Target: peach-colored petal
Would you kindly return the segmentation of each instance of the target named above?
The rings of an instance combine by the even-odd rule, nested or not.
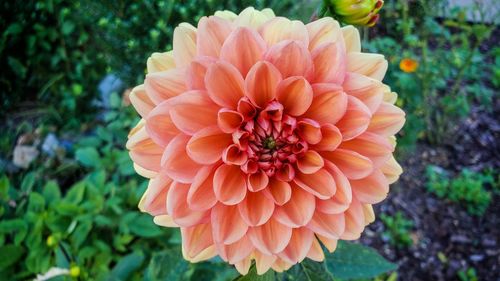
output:
[[[249,27],[253,29],[257,29],[263,24],[271,18],[275,17],[271,9],[265,9],[261,11],[256,10],[252,7],[248,7],[239,13],[240,14],[235,18],[234,22],[235,26],[242,26]]]
[[[321,152],[321,154],[325,160],[329,160],[338,167],[347,178],[352,179],[360,179],[370,174],[373,170],[373,165],[372,161],[368,158],[356,152],[350,150],[342,149],[338,149],[332,152]]]
[[[268,191],[269,196],[274,200],[275,204],[281,206],[288,202],[290,200],[292,192],[291,189],[290,184],[286,182],[280,181],[274,178],[274,177],[269,179],[268,189],[264,190],[264,191]]]
[[[375,216],[373,208],[371,204],[362,204],[364,216],[365,218],[365,225],[367,225],[375,221]]]
[[[241,125],[244,120],[244,118],[242,114],[237,111],[230,110],[225,108],[221,108],[223,109],[219,110],[218,115],[217,124],[222,131],[226,133],[232,133],[236,131]]]
[[[260,33],[269,46],[276,44],[284,40],[296,40],[302,42],[306,46],[308,46],[309,40],[309,36],[307,30],[305,26],[302,22],[295,20],[290,20],[286,18],[282,17],[275,17],[264,24],[260,29]]]
[[[219,109],[218,106],[211,101],[206,92],[194,90],[184,93],[168,101],[171,102],[172,106],[169,111],[171,119],[178,129],[188,135],[193,135],[200,130],[207,127],[217,125],[217,113]]]
[[[356,180],[351,180],[351,185],[354,196],[362,203],[376,204],[386,198],[389,190],[389,185],[383,173],[379,169],[375,169],[372,173],[366,177],[362,179]]]
[[[147,63],[147,72],[150,73],[158,72],[167,70],[171,69],[175,67],[175,62],[173,57],[173,53],[174,52],[170,51],[168,52],[160,53],[156,52],[151,55],[152,56],[148,58]]]
[[[202,164],[212,164],[216,162],[221,159],[224,149],[232,143],[232,136],[229,134],[223,132],[216,126],[212,127],[208,127],[199,131],[192,136],[188,143],[186,148],[189,156],[196,162]]]
[[[217,243],[230,244],[234,243],[244,237],[248,230],[248,226],[245,222],[240,215],[239,211],[237,206],[229,206],[222,204],[218,203],[212,208],[211,215],[211,221],[214,239]]]
[[[185,78],[185,71],[176,68],[165,71],[147,74],[144,84],[145,89],[148,96],[153,102],[157,105],[164,101],[168,99],[179,95],[187,90]]]
[[[269,101],[275,98],[276,94],[276,90],[277,86],[282,79],[279,71],[271,63],[264,61],[260,61],[255,64],[250,70],[245,80],[246,93],[248,97],[252,102],[254,104],[260,107],[265,107]]]
[[[241,275],[245,275],[248,274],[250,267],[252,264],[252,260],[250,256],[248,256],[241,261],[237,262],[234,264],[236,269]]]
[[[151,99],[149,97],[146,92],[144,85],[140,85],[133,88],[129,96],[131,103],[139,114],[144,118],[149,114],[154,107],[155,105]]]
[[[391,184],[395,182],[403,172],[402,168],[401,167],[397,162],[394,157],[391,157],[385,164],[380,167],[381,171],[383,172],[387,179],[389,184]]]
[[[364,132],[368,127],[370,123],[371,118],[371,114],[369,108],[362,102],[358,99],[352,96],[348,96],[348,103],[346,112],[340,121],[336,123],[336,125],[342,133],[344,141],[352,139],[358,136]]]
[[[246,223],[250,226],[258,226],[263,224],[267,222],[273,214],[274,208],[275,206],[273,201],[265,196],[262,191],[258,192],[248,192],[245,198],[238,206],[239,211],[241,216]]]
[[[246,164],[244,163],[247,162],[248,156],[248,154],[240,149],[237,144],[232,144],[225,149],[222,156],[223,161],[227,164],[240,165]]]
[[[272,63],[280,72],[284,79],[293,76],[311,77],[313,69],[313,64],[311,56],[305,45],[301,42],[297,41],[285,40],[271,47],[264,55],[264,59]]]
[[[338,239],[333,239],[325,237],[326,236],[317,235],[318,239],[320,240],[330,253],[332,253],[336,250],[338,241]]]
[[[384,90],[384,94],[383,101],[384,101],[391,104],[395,104],[398,98],[398,97],[397,93],[391,91],[390,87],[384,84],[383,86]]]
[[[347,71],[352,72],[358,73],[372,78],[379,81],[383,79],[388,68],[388,63],[385,59],[383,55],[378,54],[364,53],[352,52],[347,54]]]
[[[200,211],[194,211],[189,208],[187,202],[187,197],[189,189],[189,185],[183,184],[177,182],[173,182],[168,191],[167,198],[167,212],[172,218],[175,223],[183,227],[187,227],[194,226],[200,223],[206,219],[210,212]]]
[[[362,206],[358,200],[354,197],[350,207],[346,210],[345,215],[345,230],[340,239],[349,240],[355,240],[359,238],[365,226],[365,222],[364,213]]]
[[[280,258],[277,258],[273,265],[271,266],[274,271],[278,272],[282,272],[288,270],[293,264],[287,262]]]
[[[210,209],[216,204],[217,200],[214,193],[213,188],[213,180],[215,169],[211,166],[203,166],[196,175],[190,187],[187,197],[187,202],[190,209],[195,210],[201,211]]]
[[[241,170],[238,166],[223,164],[215,171],[213,184],[216,197],[219,201],[227,205],[235,205],[241,202],[244,198],[247,192],[246,179]]]
[[[342,42],[338,42],[334,43],[328,43],[324,44],[313,50],[312,55],[314,66],[315,72],[314,83],[334,83],[340,85],[343,83],[345,75],[346,69],[346,59],[345,50]]]
[[[186,151],[186,146],[190,137],[180,134],[170,142],[166,148],[161,160],[163,169],[165,170],[166,174],[174,180],[183,183],[192,183],[197,173],[202,166],[192,160],[188,155]]]
[[[315,237],[308,252],[306,257],[314,261],[319,262],[323,262],[325,258],[325,256],[322,248],[319,242]]]
[[[143,212],[147,212],[153,216],[163,215],[167,214],[167,194],[170,187],[173,181],[164,174],[165,173],[160,173],[157,177],[149,181],[148,187],[141,200],[139,204],[139,209]]]
[[[349,25],[341,28],[342,33],[345,43],[347,52],[361,52],[361,44],[360,35],[358,29],[351,25]]]
[[[177,67],[188,66],[196,54],[196,39],[197,35],[196,28],[191,25],[187,23],[182,23],[174,29],[173,40],[173,56]]]
[[[216,60],[215,58],[206,56],[198,56],[192,60],[186,71],[186,83],[187,89],[192,90],[206,90],[205,83],[205,79],[206,73],[208,69]]]
[[[305,113],[309,108],[313,100],[313,93],[312,88],[306,79],[302,77],[290,77],[283,80],[279,83],[277,91],[277,100],[282,104],[284,108],[284,112],[293,116],[299,116]]]
[[[255,262],[256,266],[257,274],[262,275],[268,271],[276,260],[277,256],[273,255],[268,255],[264,254],[257,250],[255,250],[254,253]]]
[[[292,235],[290,239],[289,243],[283,251],[278,255],[283,259],[288,262],[294,264],[302,261],[306,256],[310,249],[314,239],[315,239],[313,232],[307,228],[303,227],[298,228],[294,228],[292,231]]]
[[[346,221],[345,223],[345,218],[344,214],[327,214],[320,212],[315,212],[312,218],[307,227],[313,231],[317,234],[324,236],[331,239],[338,239],[344,232]]]
[[[198,256],[204,251],[213,245],[212,235],[211,230],[211,224],[200,224],[195,226],[189,227],[181,227],[182,246],[183,246],[182,252],[184,257],[188,260],[194,259]],[[210,256],[205,258],[207,259],[211,257]]]
[[[320,84],[312,84],[314,95],[314,97],[311,105],[308,110],[303,116],[317,121],[321,124],[327,123],[334,124],[340,120],[347,110],[348,98],[340,86],[334,84],[322,83]]]
[[[319,170],[324,166],[324,162],[322,157],[317,152],[313,150],[308,150],[302,157],[298,159],[297,164],[297,166],[298,170],[304,174],[311,174],[315,173]]]
[[[405,113],[399,108],[389,103],[383,102],[380,106],[378,110],[374,113],[369,125],[368,130],[375,133],[385,136],[390,136],[396,134],[403,126],[405,122]]]
[[[252,192],[256,192],[262,190],[267,187],[268,183],[269,183],[269,179],[265,172],[264,173],[261,169],[255,173],[250,175],[248,175],[248,179],[247,183],[248,189]]]
[[[266,44],[265,42],[256,31],[245,27],[240,27],[233,31],[226,40],[222,46],[220,58],[235,66],[239,70],[243,77],[245,77],[250,69],[257,61],[261,60],[266,48]]]
[[[371,113],[373,113],[377,110],[381,103],[383,99],[384,95],[384,85],[379,81],[369,77],[360,74],[354,73],[348,73],[345,80],[343,84],[343,88],[346,93],[353,96],[357,98],[361,101],[369,108]]]
[[[173,220],[171,216],[167,215],[158,215],[153,218],[153,222],[157,225],[165,227],[173,227],[177,228],[180,227],[180,226],[176,224]]]
[[[333,43],[340,39],[339,37],[341,29],[339,23],[330,17],[324,17],[312,22],[307,24],[306,26],[309,36],[309,50],[313,50],[317,47],[325,43]]]
[[[285,225],[294,228],[306,225],[309,222],[313,215],[315,210],[315,200],[314,196],[294,184],[293,183],[292,193],[289,201],[281,206],[277,206],[273,216],[276,220]]]
[[[231,22],[235,20],[235,19],[239,16],[237,15],[231,11],[227,10],[219,10],[214,13],[214,16],[216,16],[229,21]]]
[[[233,243],[227,244],[217,243],[216,245],[218,249],[219,254],[223,260],[225,260],[232,264],[240,262],[249,257],[255,248],[249,238],[249,235],[245,235]]]
[[[143,177],[151,179],[152,178],[156,177],[158,173],[154,171],[148,170],[142,167],[135,163],[133,163],[133,167],[137,174],[138,174]]]
[[[161,163],[161,159],[163,152],[164,148],[156,144],[149,136],[143,122],[142,124],[138,124],[134,133],[130,134],[126,146],[130,150],[129,154],[133,161],[133,162],[146,169],[157,172],[160,170]]]
[[[351,140],[344,142],[340,145],[340,148],[345,149],[351,150],[359,153],[364,156],[368,157],[373,163],[375,167],[379,167],[389,160],[395,147],[391,144],[387,138],[370,132],[366,132],[361,135]]]
[[[321,131],[322,137],[321,141],[313,146],[313,149],[317,151],[332,151],[336,149],[340,144],[342,141],[342,136],[339,129],[333,125],[328,123],[321,125]]]
[[[218,17],[212,16],[210,17],[203,17],[199,20],[198,24],[197,41],[196,39],[197,47],[197,54],[206,56],[219,57],[221,47],[226,39],[229,35],[232,30],[231,24],[227,21]]]
[[[232,109],[236,109],[238,102],[244,95],[244,79],[236,67],[224,61],[218,61],[210,66],[205,77],[205,83],[210,97],[214,102],[223,107],[226,107]]]
[[[265,254],[275,254],[281,252],[287,245],[290,240],[292,233],[292,229],[280,223],[272,217],[265,224],[255,227],[250,227],[248,232],[248,236],[255,247],[260,251]]]
[[[325,161],[325,166],[328,171],[334,179],[336,184],[336,191],[335,196],[329,199],[324,200],[316,199],[317,210],[329,214],[339,214],[345,211],[349,206],[352,200],[352,192],[350,183],[346,176],[332,163],[329,161]]]
[[[327,199],[333,196],[336,191],[336,187],[335,182],[331,174],[324,169],[319,169],[316,173],[310,174],[297,173],[297,174],[294,180],[295,183],[308,192],[321,199]]]
[[[311,119],[303,119],[297,123],[297,127],[299,136],[304,139],[304,140],[310,144],[316,144],[320,142],[322,138],[321,129],[321,128],[320,124],[315,121]]]
[[[169,112],[172,106],[170,101],[166,101],[155,107],[148,115],[146,123],[146,130],[148,134],[154,142],[163,147],[167,146],[171,139],[180,133],[180,132],[172,121]]]

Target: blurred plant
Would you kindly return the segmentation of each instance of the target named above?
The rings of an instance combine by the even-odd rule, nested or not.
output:
[[[472,268],[468,268],[465,270],[461,270],[457,272],[457,275],[460,281],[477,281],[479,280],[475,269],[471,267]]]
[[[414,225],[412,221],[404,217],[402,213],[398,211],[394,216],[383,214],[382,213],[380,217],[385,227],[383,235],[392,245],[398,248],[403,248],[411,246],[413,243],[410,232]]]
[[[378,13],[385,1],[379,0],[324,0],[324,2],[321,15],[329,15],[335,18],[345,24],[350,24],[358,26],[374,26],[377,22],[380,16]]]
[[[439,167],[430,165],[428,166],[426,171],[427,179],[427,189],[431,192],[435,194],[440,198],[444,198],[456,203],[463,203],[471,215],[482,216],[485,212],[491,202],[491,192],[486,189],[486,185],[496,185],[494,177],[491,172],[476,173],[466,169],[461,172],[456,178],[451,178],[448,173],[448,172]]]

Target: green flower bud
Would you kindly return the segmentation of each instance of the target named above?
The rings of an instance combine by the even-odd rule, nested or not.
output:
[[[347,24],[351,24],[359,26],[371,26],[375,25],[379,18],[378,12],[384,4],[384,0],[325,0],[325,3],[330,10],[334,17],[340,21]]]

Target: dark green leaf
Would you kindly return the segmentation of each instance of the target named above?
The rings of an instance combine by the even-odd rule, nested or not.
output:
[[[100,160],[100,156],[98,152],[95,148],[91,147],[84,147],[86,148],[81,148],[76,150],[75,154],[76,160],[80,162],[83,165],[87,167],[97,167],[101,165]]]
[[[155,224],[154,224],[151,216],[145,214],[141,214],[136,218],[135,218],[133,222],[132,222],[128,225],[130,232],[138,236],[145,237],[155,237],[163,234],[163,233],[159,227]]]
[[[147,279],[153,281],[161,281],[165,280],[172,281],[177,281],[184,280],[183,276],[186,271],[188,267],[188,263],[185,261],[181,255],[181,250],[177,248],[173,248],[154,254],[146,271]]]
[[[111,272],[108,280],[128,280],[128,277],[139,268],[144,260],[144,256],[142,253],[136,252],[123,257],[114,267]]]
[[[29,172],[31,173],[26,174],[23,179],[21,185],[21,190],[25,192],[30,192],[33,187],[35,183],[35,173],[33,172]]]
[[[24,220],[20,219],[15,219],[11,220],[8,220],[0,221],[0,234],[15,234],[14,242],[17,246],[18,245],[23,241],[27,234],[28,226],[26,222]]]
[[[10,186],[9,179],[5,175],[0,178],[0,200],[4,200],[5,201],[9,200],[9,196],[8,191]]]
[[[36,213],[39,213],[43,211],[45,207],[45,200],[43,196],[38,193],[34,192],[31,192],[29,196],[28,211]]]
[[[72,186],[66,195],[64,199],[66,202],[74,204],[78,204],[82,201],[85,191],[86,184],[84,181],[80,181]]]
[[[73,247],[78,249],[86,239],[89,233],[92,228],[92,224],[89,217],[89,220],[87,220],[80,222],[78,226],[76,228],[71,237]]]
[[[235,281],[274,281],[275,279],[275,274],[273,270],[268,270],[265,274],[261,275],[258,275],[256,269],[255,265],[252,265],[247,274],[243,276],[241,276],[235,279]]]
[[[7,245],[0,247],[0,270],[2,270],[17,262],[22,256],[24,253],[24,249],[22,246],[10,245]]]
[[[61,198],[61,194],[59,186],[56,181],[49,181],[44,185],[42,193],[48,205],[50,203],[58,200]]]

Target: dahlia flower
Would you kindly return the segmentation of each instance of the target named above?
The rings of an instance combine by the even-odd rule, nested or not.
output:
[[[325,0],[325,5],[330,8],[330,10],[335,17],[344,23],[348,24],[352,24],[360,26],[374,26],[377,22],[380,16],[378,13],[384,4],[384,0]]]
[[[127,145],[137,173],[151,180],[139,206],[140,210],[151,214],[158,225],[181,228],[183,257],[193,263],[218,256],[234,266],[242,274],[246,274],[253,260],[260,275],[270,268],[280,272],[307,258],[321,262],[325,257],[320,243],[333,252],[338,239],[357,240],[366,225],[374,220],[372,205],[385,199],[391,183],[395,181],[402,171],[392,155],[395,145],[395,135],[405,123],[404,112],[394,105],[397,95],[381,82],[387,69],[387,62],[382,55],[361,52],[359,33],[353,26],[340,27],[338,22],[328,17],[307,24],[274,15],[270,9],[258,11],[248,7],[238,15],[225,11],[199,20],[197,27],[182,22],[174,31],[172,51],[153,54],[147,61],[148,73],[143,84],[133,89],[130,99],[142,119],[130,133]]]

